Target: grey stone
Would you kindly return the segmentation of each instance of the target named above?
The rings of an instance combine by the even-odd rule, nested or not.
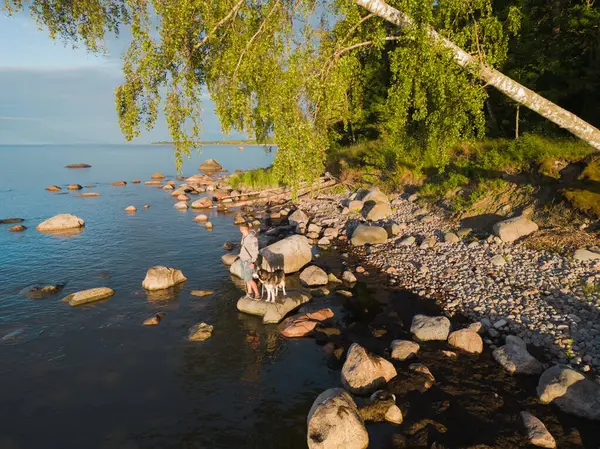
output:
[[[447,340],[449,334],[451,325],[449,319],[443,316],[437,316],[433,317],[424,315],[417,315],[413,317],[411,328],[411,334],[412,332],[419,341],[443,340]]]

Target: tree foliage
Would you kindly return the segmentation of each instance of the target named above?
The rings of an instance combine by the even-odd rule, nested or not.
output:
[[[318,176],[323,169],[325,153],[332,142],[357,135],[380,135],[393,144],[404,157],[429,158],[441,171],[449,161],[445,150],[459,140],[482,136],[486,127],[483,107],[487,94],[482,83],[452,62],[452,56],[428,39],[427,30],[431,26],[488,65],[498,67],[506,62],[510,36],[517,34],[521,17],[519,8],[509,3],[496,15],[491,0],[440,0],[432,3],[421,0],[395,0],[388,2],[413,17],[415,25],[401,31],[349,0],[33,0],[26,5],[20,0],[4,0],[4,10],[11,14],[25,9],[56,38],[102,52],[105,34],[127,29],[132,40],[123,58],[124,83],[116,89],[116,107],[122,131],[128,140],[138,136],[142,127],[153,127],[163,106],[167,122],[179,158],[190,151],[200,132],[202,115],[201,92],[205,85],[214,101],[223,130],[245,132],[260,141],[272,134],[279,146],[274,169],[290,186]]]

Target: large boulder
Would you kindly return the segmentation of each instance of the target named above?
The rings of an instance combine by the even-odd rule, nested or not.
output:
[[[76,306],[100,300],[107,298],[111,296],[115,293],[112,289],[105,287],[95,288],[77,292],[66,297],[62,300],[68,303],[72,306]]]
[[[283,269],[286,274],[296,272],[309,263],[312,259],[312,247],[309,241],[306,237],[299,235],[293,235],[263,248],[260,252],[262,256],[262,268],[268,271],[273,271],[277,269]]]
[[[365,218],[370,221],[376,221],[381,220],[386,218],[392,214],[392,209],[388,203],[376,203],[371,207],[366,209],[365,214]]]
[[[448,343],[453,347],[468,353],[479,354],[483,351],[483,341],[479,334],[471,329],[467,328],[450,333],[448,339]]]
[[[194,209],[204,209],[211,208],[213,203],[212,198],[208,197],[204,197],[194,201],[190,206]]]
[[[310,295],[305,292],[291,290],[287,290],[287,295],[284,297],[278,297],[275,303],[268,303],[265,301],[257,301],[245,296],[239,299],[237,303],[237,307],[240,312],[246,313],[252,315],[263,316],[263,324],[276,324],[282,321],[287,314],[310,300]]]
[[[157,290],[167,289],[187,280],[187,279],[180,270],[162,266],[154,266],[148,269],[145,279],[142,283],[143,288],[150,291]]]
[[[391,358],[397,360],[404,361],[409,359],[415,357],[418,352],[420,348],[419,344],[409,340],[393,340],[391,344]]]
[[[70,214],[60,214],[46,220],[38,225],[36,229],[41,232],[52,232],[69,231],[81,228],[85,226],[85,222],[80,218]]]
[[[552,449],[556,448],[556,441],[547,429],[545,425],[536,417],[532,414],[526,411],[522,411],[521,416],[526,433],[531,444],[540,447]]]
[[[359,199],[363,201],[363,203],[371,202],[376,203],[389,203],[387,196],[377,188],[373,187],[364,193]]]
[[[413,317],[411,328],[411,334],[412,332],[419,341],[446,340],[450,331],[451,324],[448,318],[444,316],[435,316],[435,317],[423,315],[417,315]]]
[[[199,168],[200,171],[212,172],[219,171],[220,171],[224,168],[214,159],[209,159],[203,162],[202,162]]]
[[[575,251],[574,255],[574,259],[583,262],[595,260],[600,260],[600,253],[595,252],[588,250],[584,248],[580,248]]]
[[[332,388],[321,393],[314,402],[309,412],[307,419],[308,430],[307,435],[308,449],[367,449],[369,442],[368,433],[355,403],[350,395],[341,388]]]
[[[520,238],[530,234],[538,230],[538,225],[532,221],[522,216],[516,217],[496,223],[493,227],[494,233],[504,242],[512,242]]]
[[[242,278],[242,262],[238,257],[231,263],[229,273],[239,278]],[[224,259],[222,263],[225,263]]]
[[[222,259],[223,264],[227,266],[231,266],[239,257],[239,255],[237,254],[227,253],[229,254],[224,254],[221,259]]]
[[[356,394],[363,394],[368,393],[383,387],[386,383],[397,375],[396,369],[390,362],[378,356],[369,353],[362,347],[356,343],[353,343],[348,352],[347,357],[342,369],[342,383],[345,388]]]
[[[367,244],[379,244],[387,242],[388,235],[386,231],[383,227],[373,226],[359,225],[354,231],[352,235],[351,240],[352,245],[357,246],[361,246]]]
[[[309,217],[300,209],[295,210],[292,214],[288,216],[288,221],[290,225],[295,227],[302,223],[307,224],[309,220]]]
[[[314,265],[308,267],[301,272],[300,276],[300,280],[302,284],[309,287],[325,285],[328,283],[328,276],[326,272],[319,267]]]
[[[553,403],[557,405],[563,412],[592,420],[600,420],[600,385],[593,381],[587,378],[582,374],[564,365],[556,365],[544,371],[540,378],[537,389],[537,393],[541,402],[545,404]]]
[[[506,371],[510,374],[531,374],[529,375],[539,374],[543,371],[543,367],[541,363],[528,352],[526,344],[521,338],[515,336],[509,335],[506,339],[505,345],[498,348],[493,351],[493,356],[496,361],[503,366]]]

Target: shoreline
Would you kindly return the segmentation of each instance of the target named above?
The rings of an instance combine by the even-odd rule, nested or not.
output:
[[[422,208],[405,198],[397,197],[390,201],[395,211],[386,219],[371,224],[376,225],[399,225],[402,230],[382,244],[363,246],[348,245],[348,250],[366,267],[373,267],[386,273],[389,287],[406,289],[424,298],[434,298],[450,317],[461,314],[473,321],[481,321],[485,328],[485,343],[496,348],[507,334],[519,336],[527,343],[544,351],[550,362],[568,364],[584,372],[600,373],[600,291],[587,290],[585,282],[597,282],[600,278],[600,261],[579,262],[565,256],[526,248],[522,242],[502,243],[492,235],[486,238],[480,233],[470,235],[453,244],[443,242],[443,234],[456,230],[456,225],[435,211]],[[319,221],[337,219],[342,234],[365,220],[358,213],[342,214],[340,210],[344,195],[322,195],[316,199],[302,199],[297,206]],[[492,258],[500,254],[506,263],[499,266],[493,265]],[[415,237],[414,243],[405,246],[398,243],[409,237]],[[433,237],[429,247],[422,242]]]

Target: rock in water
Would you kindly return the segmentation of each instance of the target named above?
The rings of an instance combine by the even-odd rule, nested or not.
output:
[[[286,274],[296,272],[309,263],[312,259],[312,247],[307,238],[300,235],[293,235],[270,245],[260,251],[263,257],[262,268],[268,271],[273,271],[277,269],[283,269]]]
[[[20,218],[8,218],[4,219],[0,219],[0,224],[13,224],[20,223],[24,221],[24,219]]]
[[[451,324],[448,318],[444,316],[438,316],[434,317],[423,315],[415,315],[412,321],[411,328],[411,333],[413,333],[417,339],[421,341],[442,340],[446,340],[450,331]]]
[[[370,392],[384,386],[390,380],[395,377],[397,373],[393,365],[386,360],[380,357],[369,353],[362,347],[356,343],[353,343],[348,351],[347,358],[342,369],[342,383],[345,388],[356,394],[362,394]]]
[[[511,219],[505,220],[495,224],[493,227],[494,233],[504,242],[512,242],[520,238],[530,234],[538,230],[538,225],[532,221],[523,216],[519,216]]]
[[[371,221],[376,221],[381,220],[387,217],[392,214],[392,209],[388,203],[376,203],[371,207],[367,209],[364,214],[366,220]]]
[[[508,373],[513,374],[540,374],[543,370],[542,364],[530,354],[528,353],[526,344],[521,338],[510,335],[507,336],[505,345],[498,348],[493,351],[493,356],[496,361],[503,366]]]
[[[126,186],[127,184],[127,182],[123,181],[117,181],[110,184],[112,186]]]
[[[295,338],[302,337],[306,336],[312,332],[318,324],[318,321],[304,320],[291,320],[281,332],[282,335],[289,338]]]
[[[56,294],[60,292],[64,288],[64,284],[59,284],[55,285],[49,285],[41,287],[37,286],[28,287],[19,293],[31,299],[39,299],[48,297]]]
[[[308,430],[307,435],[308,449],[367,449],[369,442],[368,434],[363,421],[351,396],[341,388],[332,388],[321,393],[314,402],[307,417]]]
[[[483,341],[479,334],[471,329],[467,328],[450,333],[448,339],[448,343],[453,347],[472,354],[480,354],[483,350]]]
[[[245,297],[240,298],[237,303],[237,307],[239,311],[253,315],[262,316],[264,324],[278,324],[290,312],[299,307],[310,300],[310,296],[304,292],[287,290],[287,296],[282,298],[281,296],[277,298],[275,303],[268,303],[265,301],[258,301]]]
[[[288,218],[288,223],[292,226],[296,227],[301,224],[307,224],[309,220],[309,217],[300,209],[298,209],[292,213]]]
[[[354,231],[352,235],[351,242],[353,246],[359,246],[367,244],[381,244],[386,242],[388,237],[387,232],[383,227],[373,226],[359,225]]]
[[[159,323],[166,314],[167,313],[162,312],[158,312],[143,322],[143,325],[150,326],[158,325]]]
[[[391,358],[397,360],[404,361],[415,357],[418,352],[420,348],[420,345],[412,341],[408,340],[393,340],[391,346]]]
[[[82,163],[77,163],[79,164],[71,164],[66,166],[65,168],[71,168],[69,169],[80,168],[91,168],[91,165]]]
[[[312,265],[303,270],[300,275],[300,280],[303,285],[310,287],[324,285],[328,284],[328,276],[326,272],[320,268],[314,265]]]
[[[128,212],[136,212],[137,210],[137,208],[135,206],[131,205],[127,207],[124,210]]]
[[[191,185],[195,188],[198,186],[212,186],[215,184],[215,180],[209,176],[208,176],[204,174],[197,174],[185,179],[186,183],[190,184]]]
[[[26,230],[28,228],[25,226],[21,225],[17,225],[12,227],[11,227],[7,230],[10,232],[22,232]]]
[[[205,223],[208,221],[208,216],[204,214],[198,214],[194,219],[196,222]]]
[[[149,269],[143,282],[142,283],[142,287],[149,291],[167,289],[187,280],[187,279],[180,270],[162,266],[154,266]]]
[[[536,417],[527,411],[522,411],[521,416],[529,441],[534,445],[540,447],[554,449],[556,446],[556,441],[547,429],[545,425]]]
[[[84,227],[85,223],[82,219],[70,214],[59,214],[39,224],[36,229],[41,232],[55,232],[66,231],[70,230],[77,229]]]
[[[151,177],[151,179],[164,179],[165,177],[165,175],[161,173],[154,173]]]
[[[209,159],[203,162],[202,162],[199,168],[200,171],[212,172],[216,171],[220,171],[224,168],[214,159]]]
[[[68,190],[80,190],[84,188],[81,185],[77,184],[72,184],[68,186]]]
[[[228,253],[230,254],[224,254],[221,259],[222,259],[223,264],[227,266],[232,266],[235,261],[239,258],[239,255],[238,254],[234,254]]]
[[[191,204],[191,207],[195,209],[204,209],[211,208],[213,203],[211,198],[207,197],[203,197],[195,201]]]
[[[115,294],[114,290],[106,287],[99,288],[95,288],[82,291],[69,295],[62,300],[68,303],[72,306],[76,306],[100,300],[107,298]]]
[[[193,290],[190,292],[192,296],[201,297],[203,297],[211,295],[215,292],[212,291],[198,290]]]
[[[537,393],[541,402],[545,404],[553,403],[557,405],[563,412],[592,420],[600,420],[600,385],[593,381],[588,379],[582,374],[564,365],[556,365],[544,371],[540,378],[537,389]]]
[[[47,187],[46,186],[45,190],[53,192],[60,191],[62,190],[62,188],[58,186],[54,185],[52,185]]]
[[[173,206],[175,209],[182,210],[187,210],[188,208],[188,206],[187,202],[183,201],[179,201]]]
[[[203,341],[211,337],[214,327],[205,323],[200,323],[191,327],[189,331],[188,337],[188,341]]]

